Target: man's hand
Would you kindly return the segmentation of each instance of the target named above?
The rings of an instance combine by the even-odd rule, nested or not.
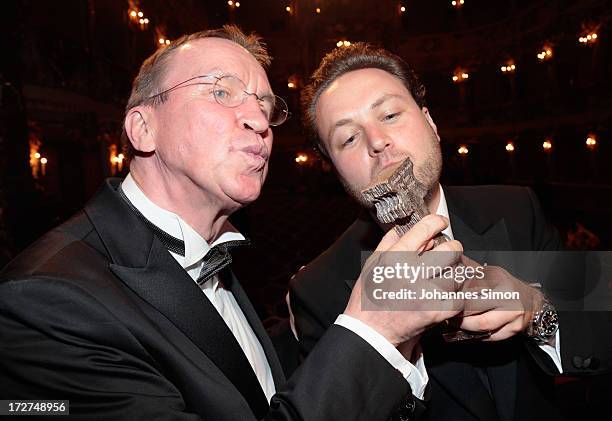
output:
[[[368,293],[374,284],[371,279],[372,269],[377,266],[392,266],[397,263],[397,256],[412,260],[410,264],[417,267],[423,264],[442,266],[455,265],[462,255],[463,248],[458,241],[447,241],[432,249],[433,243],[432,238],[448,226],[448,219],[437,215],[428,215],[421,220],[402,237],[398,237],[393,228],[384,236],[374,253],[366,262],[349,300],[344,313],[365,323],[377,331],[396,347],[403,343],[402,354],[407,355],[412,351],[406,348],[408,343],[414,346],[416,337],[429,327],[457,315],[463,308],[463,301],[447,300],[417,300],[410,302],[410,309],[402,308],[393,311],[383,303],[373,303]],[[456,289],[455,282],[438,282],[434,279],[419,279],[410,285],[411,289],[434,291],[448,291]],[[379,309],[370,311],[362,309],[362,303],[364,299]],[[405,254],[390,252],[406,252]]]
[[[497,266],[482,266],[463,254],[460,261],[466,266],[480,267],[484,269],[484,279],[478,279],[474,278],[466,281],[462,286],[462,290],[479,292],[484,289],[496,292],[518,292],[519,296],[517,299],[493,299],[485,300],[481,298],[474,300],[467,300],[459,328],[475,332],[492,332],[491,336],[482,340],[489,341],[498,341],[506,339],[525,331],[531,322],[535,313],[540,307],[543,300],[543,294],[537,289],[530,286],[513,276],[504,269]]]

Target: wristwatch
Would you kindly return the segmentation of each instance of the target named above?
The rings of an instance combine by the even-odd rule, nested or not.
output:
[[[542,304],[539,310],[535,313],[533,318],[525,333],[528,337],[535,339],[538,343],[547,343],[555,336],[559,326],[559,321],[557,312],[553,305],[544,297],[543,298]]]

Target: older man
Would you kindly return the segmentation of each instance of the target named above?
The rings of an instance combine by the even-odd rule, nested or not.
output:
[[[353,303],[324,336],[295,375],[286,381],[273,346],[242,288],[227,266],[231,260],[229,249],[245,244],[245,239],[228,221],[229,214],[258,198],[267,172],[272,142],[272,126],[281,124],[288,114],[284,101],[273,94],[264,67],[270,59],[256,36],[245,36],[235,26],[184,36],[145,60],[134,83],[125,116],[125,131],[133,149],[129,175],[123,180],[109,179],[83,211],[36,242],[2,271],[0,286],[0,396],[17,402],[26,399],[68,400],[72,417],[81,419],[238,420],[264,419],[309,420],[385,420],[398,409],[400,417],[411,414],[415,407],[409,387],[410,372],[397,347],[411,340],[404,312],[362,312],[357,293]],[[400,239],[389,235],[379,249],[402,250],[421,246],[449,223],[442,217],[429,217]],[[434,312],[424,324],[438,322],[457,314],[453,309]],[[441,248],[451,251],[460,251],[460,244],[452,241]]]
[[[293,311],[296,332],[305,355],[309,353],[324,331],[344,309],[360,271],[362,252],[373,249],[389,226],[374,221],[372,206],[362,198],[361,192],[383,172],[409,157],[414,164],[415,177],[428,189],[424,200],[430,213],[450,217],[450,224],[443,232],[448,237],[457,239],[469,251],[558,250],[561,246],[558,234],[547,225],[533,192],[525,188],[502,186],[442,188],[439,183],[442,161],[437,128],[425,103],[425,89],[408,65],[400,58],[384,50],[357,42],[349,47],[332,51],[322,61],[302,95],[305,124],[324,157],[330,161],[348,193],[368,210],[326,251],[297,275],[292,282],[289,301]],[[425,333],[415,327],[410,335],[415,352],[411,354],[412,394],[428,403],[424,418],[433,420],[556,419],[561,415],[552,393],[553,375],[560,373],[591,374],[610,371],[610,340],[604,335],[590,335],[592,329],[603,332],[610,323],[610,314],[557,313],[554,307],[535,286],[528,286],[501,269],[488,267],[484,287],[493,280],[507,291],[520,291],[521,301],[506,309],[502,300],[480,304],[466,303],[464,317],[457,319],[457,325],[466,330],[484,333],[488,336],[481,341],[445,343],[437,327]],[[582,277],[581,267],[564,258],[565,269],[560,265],[550,272],[558,286],[563,276],[569,279],[565,293],[573,288],[571,274]],[[414,311],[407,317],[419,321],[427,312]]]

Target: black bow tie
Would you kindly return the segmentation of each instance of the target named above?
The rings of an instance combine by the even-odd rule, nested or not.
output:
[[[216,245],[211,248],[202,259],[203,265],[200,273],[196,281],[200,286],[208,280],[232,263],[232,257],[229,251],[237,247],[251,244],[247,238],[243,240],[233,240]],[[144,224],[146,225],[168,250],[178,255],[185,256],[185,245],[184,241],[170,235],[155,225],[144,216],[129,200],[120,186],[118,190],[121,196]]]

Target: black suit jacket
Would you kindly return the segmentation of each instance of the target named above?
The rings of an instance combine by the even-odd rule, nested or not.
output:
[[[242,288],[229,270],[222,274],[224,283],[230,288],[262,345],[271,368],[277,392],[269,405],[252,369],[234,337],[211,303],[160,242],[129,208],[116,192],[119,179],[108,182],[83,211],[66,223],[45,235],[6,267],[0,275],[0,399],[69,399],[71,418],[103,420],[237,420],[274,419],[283,420],[386,419],[410,393],[405,381],[382,357],[357,335],[339,326],[330,328],[298,371],[286,382],[273,346]]]
[[[551,359],[531,341],[519,336],[501,342],[448,344],[443,341],[438,330],[434,329],[422,338],[425,362],[430,379],[425,398],[423,420],[526,420],[559,419],[561,414],[553,395],[553,375],[558,372]],[[492,262],[488,251],[533,250],[559,250],[562,244],[556,231],[547,225],[533,192],[525,187],[482,186],[478,187],[446,187],[445,191],[453,234],[462,243],[467,254],[480,261]],[[311,351],[325,330],[345,308],[352,288],[360,272],[362,251],[373,250],[384,233],[365,212],[331,247],[295,276],[290,285],[290,302],[302,351],[305,356]],[[590,335],[591,330],[598,326],[600,332],[611,326],[609,314],[589,315],[573,312],[560,312],[562,365],[567,373],[592,374],[610,370],[610,339]],[[554,277],[562,273],[569,279],[582,276],[584,268],[574,262],[564,261],[565,269],[556,270]],[[597,363],[574,365],[577,356]],[[575,288],[581,289],[579,281]]]

